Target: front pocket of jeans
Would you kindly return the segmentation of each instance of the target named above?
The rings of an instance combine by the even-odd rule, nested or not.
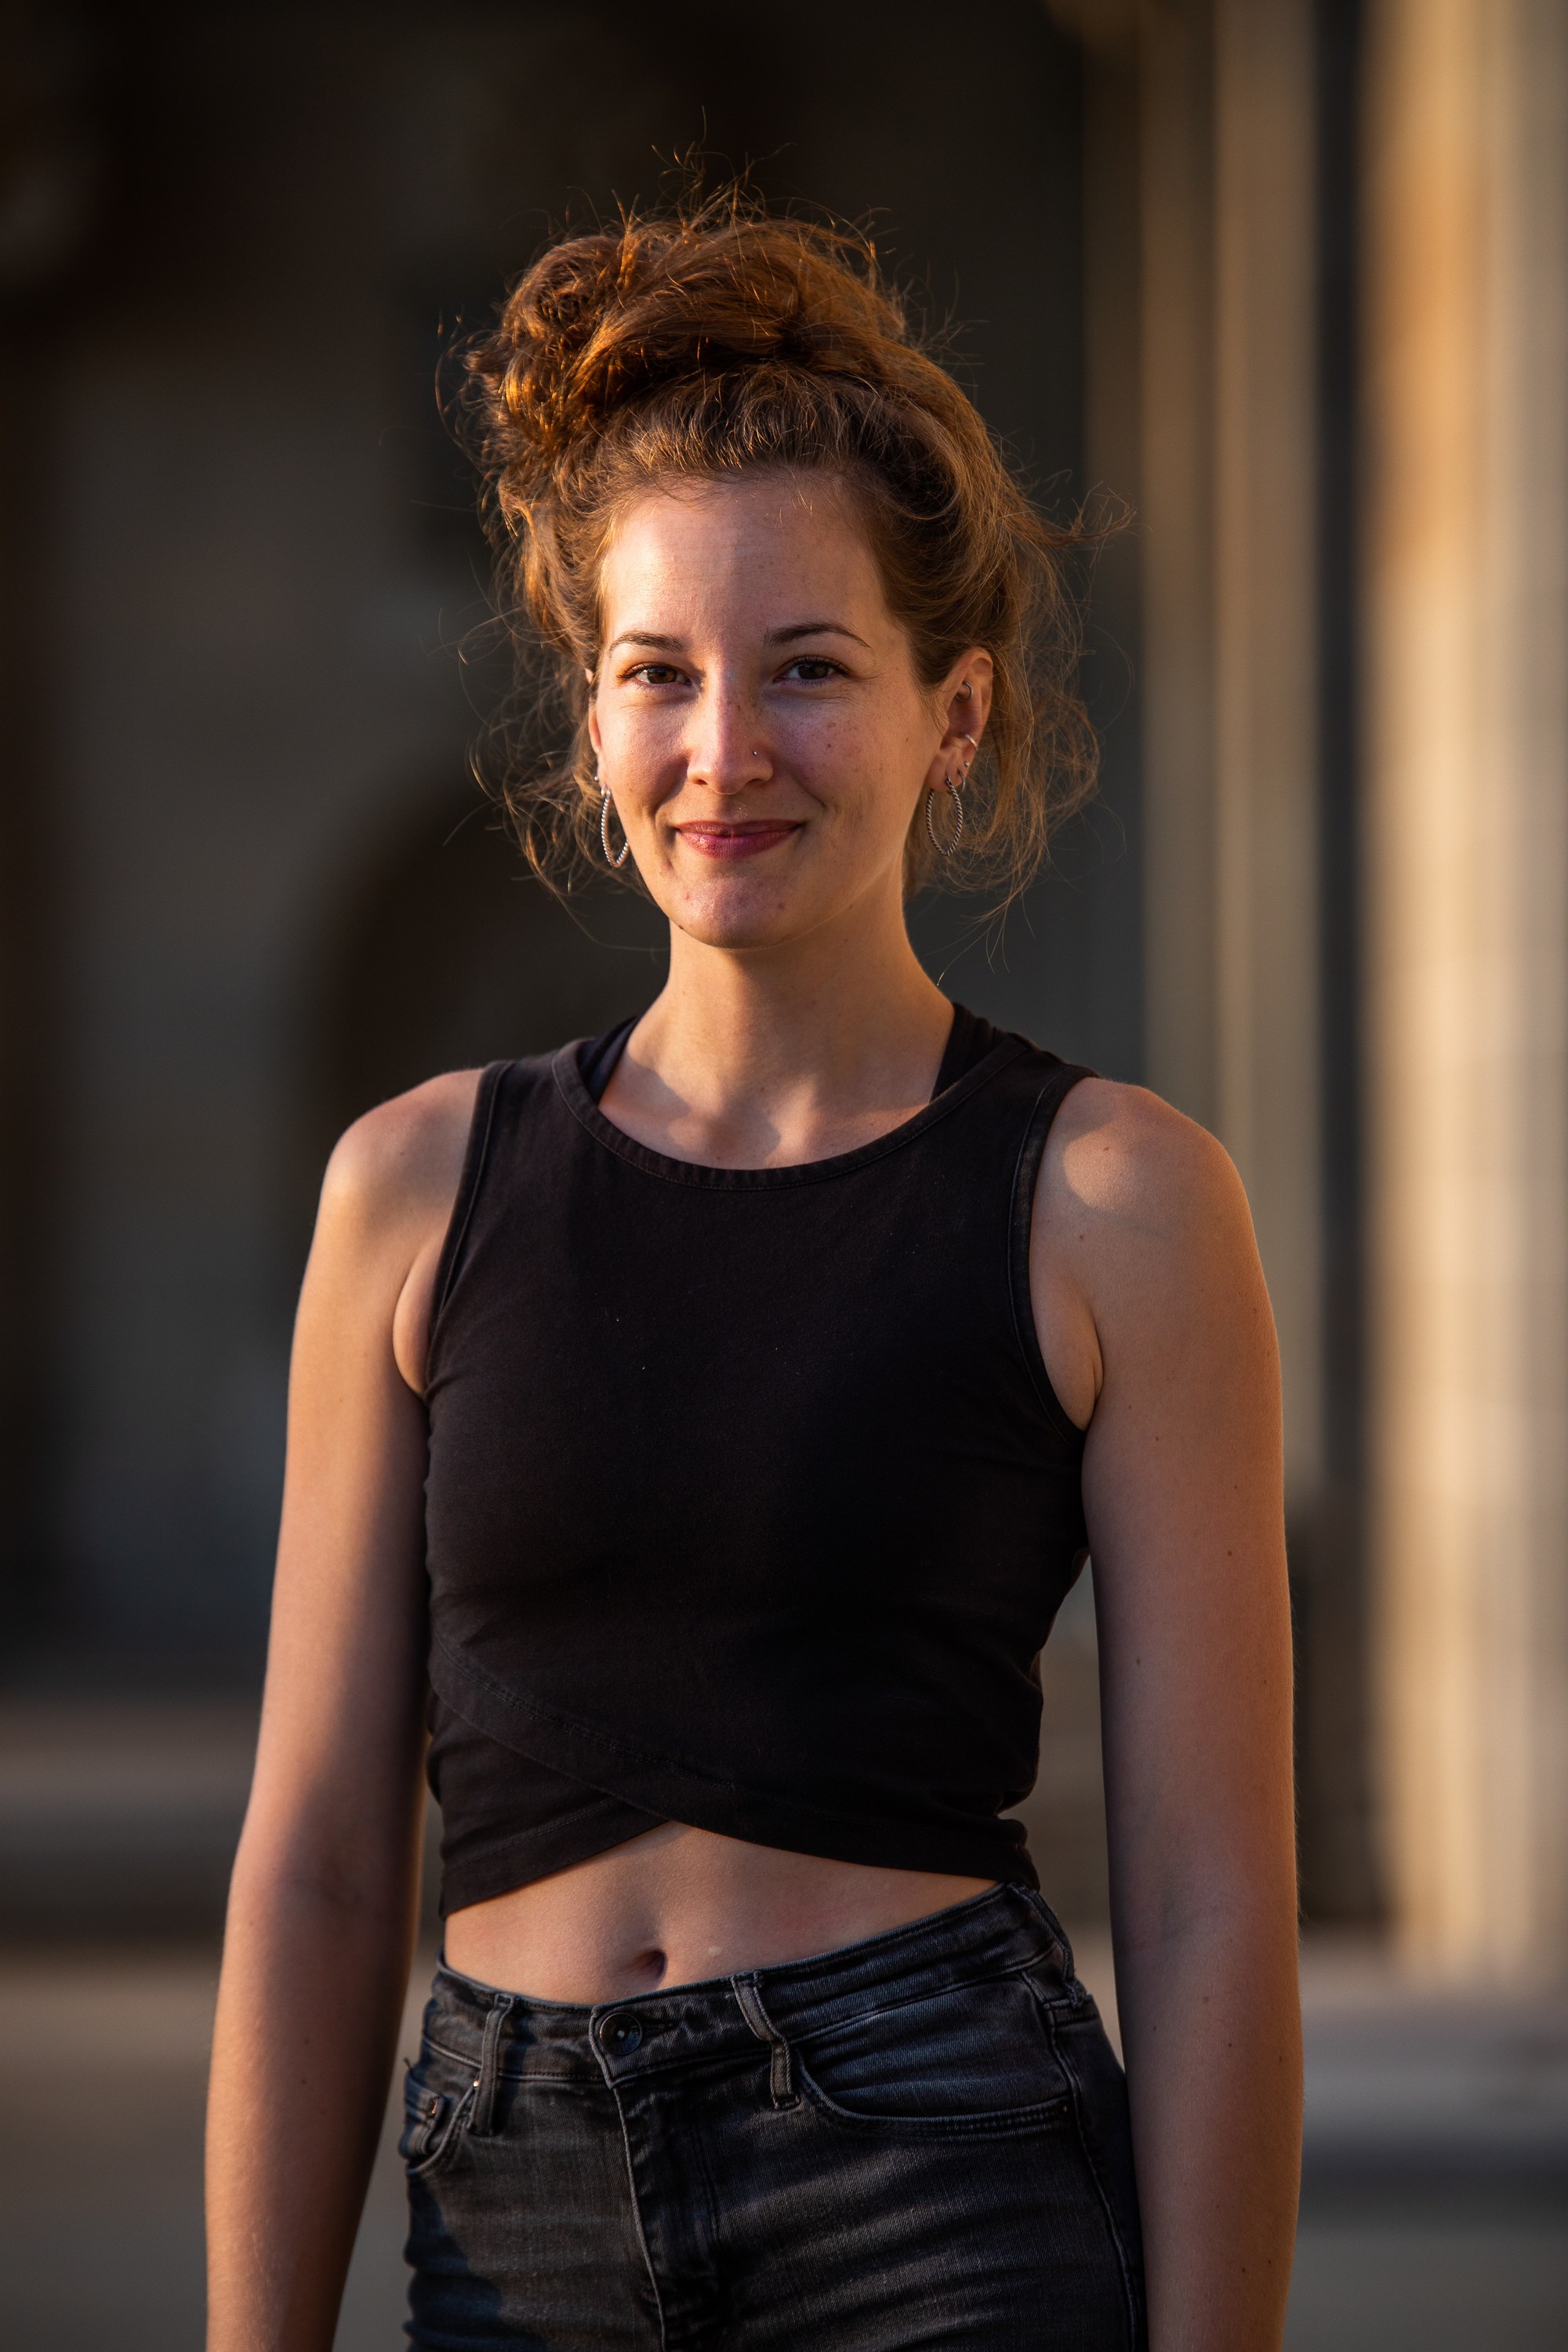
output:
[[[397,2147],[410,2179],[425,2178],[439,2170],[453,2156],[463,2138],[474,2103],[475,2086],[471,2077],[462,2075],[444,2053],[433,2060],[426,2054],[410,2070],[405,2081],[405,2122]]]
[[[819,2110],[843,2123],[874,2130],[946,2134],[1020,2132],[1041,2128],[1069,2117],[1069,2089],[1037,2001],[1021,1979],[1007,1976],[875,2011],[802,2041],[795,2054],[803,2092]]]

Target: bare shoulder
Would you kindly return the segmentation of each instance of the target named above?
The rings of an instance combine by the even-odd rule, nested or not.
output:
[[[426,1082],[362,1115],[341,1137],[330,1158],[322,1188],[322,1213],[365,1229],[385,1228],[420,1218],[444,1200],[448,1209],[459,1181],[480,1073],[477,1069],[445,1074]]]
[[[1272,1349],[1272,1325],[1247,1201],[1238,1174],[1222,1146],[1204,1129],[1142,1087],[1086,1078],[1069,1092],[1053,1125],[1035,1197],[1030,1280],[1041,1347],[1063,1407],[1086,1427],[1113,1371],[1193,1360],[1194,1348]]]
[[[473,1070],[441,1075],[368,1111],[347,1129],[331,1152],[324,1178],[312,1255],[313,1264],[381,1269],[396,1286],[444,1231],[457,1194],[480,1073]]]
[[[1251,1236],[1250,1218],[1239,1177],[1225,1148],[1203,1128],[1143,1087],[1094,1078],[1083,1080],[1068,1093],[1053,1125],[1041,1177],[1042,1204],[1053,1221],[1073,1224],[1086,1244],[1098,1235],[1124,1248],[1164,1243],[1189,1244],[1200,1234]]]

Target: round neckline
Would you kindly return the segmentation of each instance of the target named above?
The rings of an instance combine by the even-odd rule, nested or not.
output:
[[[587,1040],[575,1040],[558,1050],[551,1063],[556,1087],[569,1111],[593,1139],[622,1160],[661,1181],[726,1190],[764,1190],[832,1180],[854,1172],[915,1140],[952,1112],[1010,1060],[1028,1049],[1026,1039],[1005,1034],[969,1070],[909,1118],[869,1142],[827,1158],[777,1166],[726,1167],[679,1159],[641,1143],[608,1118],[590,1095],[583,1078],[579,1057]]]

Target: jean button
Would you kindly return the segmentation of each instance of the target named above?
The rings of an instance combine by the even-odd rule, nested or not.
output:
[[[612,2055],[626,2055],[637,2051],[643,2038],[643,2029],[637,2018],[629,2012],[615,2012],[600,2021],[597,2032],[602,2047]]]

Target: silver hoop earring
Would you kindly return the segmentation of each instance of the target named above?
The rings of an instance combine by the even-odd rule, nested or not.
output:
[[[945,842],[939,837],[932,817],[932,804],[937,796],[934,790],[928,790],[924,811],[926,829],[933,849],[945,859],[951,861],[957,850],[964,830],[964,812],[963,801],[963,776],[948,784],[946,788],[954,804],[956,819],[952,832]]]
[[[595,774],[595,778],[601,795],[601,812],[600,831],[603,852],[606,863],[612,869],[618,870],[624,866],[629,854],[629,838],[624,837],[622,849],[618,856],[612,855],[609,835],[609,819],[612,803],[608,785]]]
[[[944,858],[950,860],[957,851],[964,828],[964,811],[962,795],[978,747],[973,736],[965,734],[961,739],[971,746],[971,757],[961,767],[956,777],[947,780],[946,788],[954,803],[956,819],[952,832],[945,843],[939,837],[933,823],[931,812],[935,793],[928,789],[924,812],[926,829],[933,848]]]

